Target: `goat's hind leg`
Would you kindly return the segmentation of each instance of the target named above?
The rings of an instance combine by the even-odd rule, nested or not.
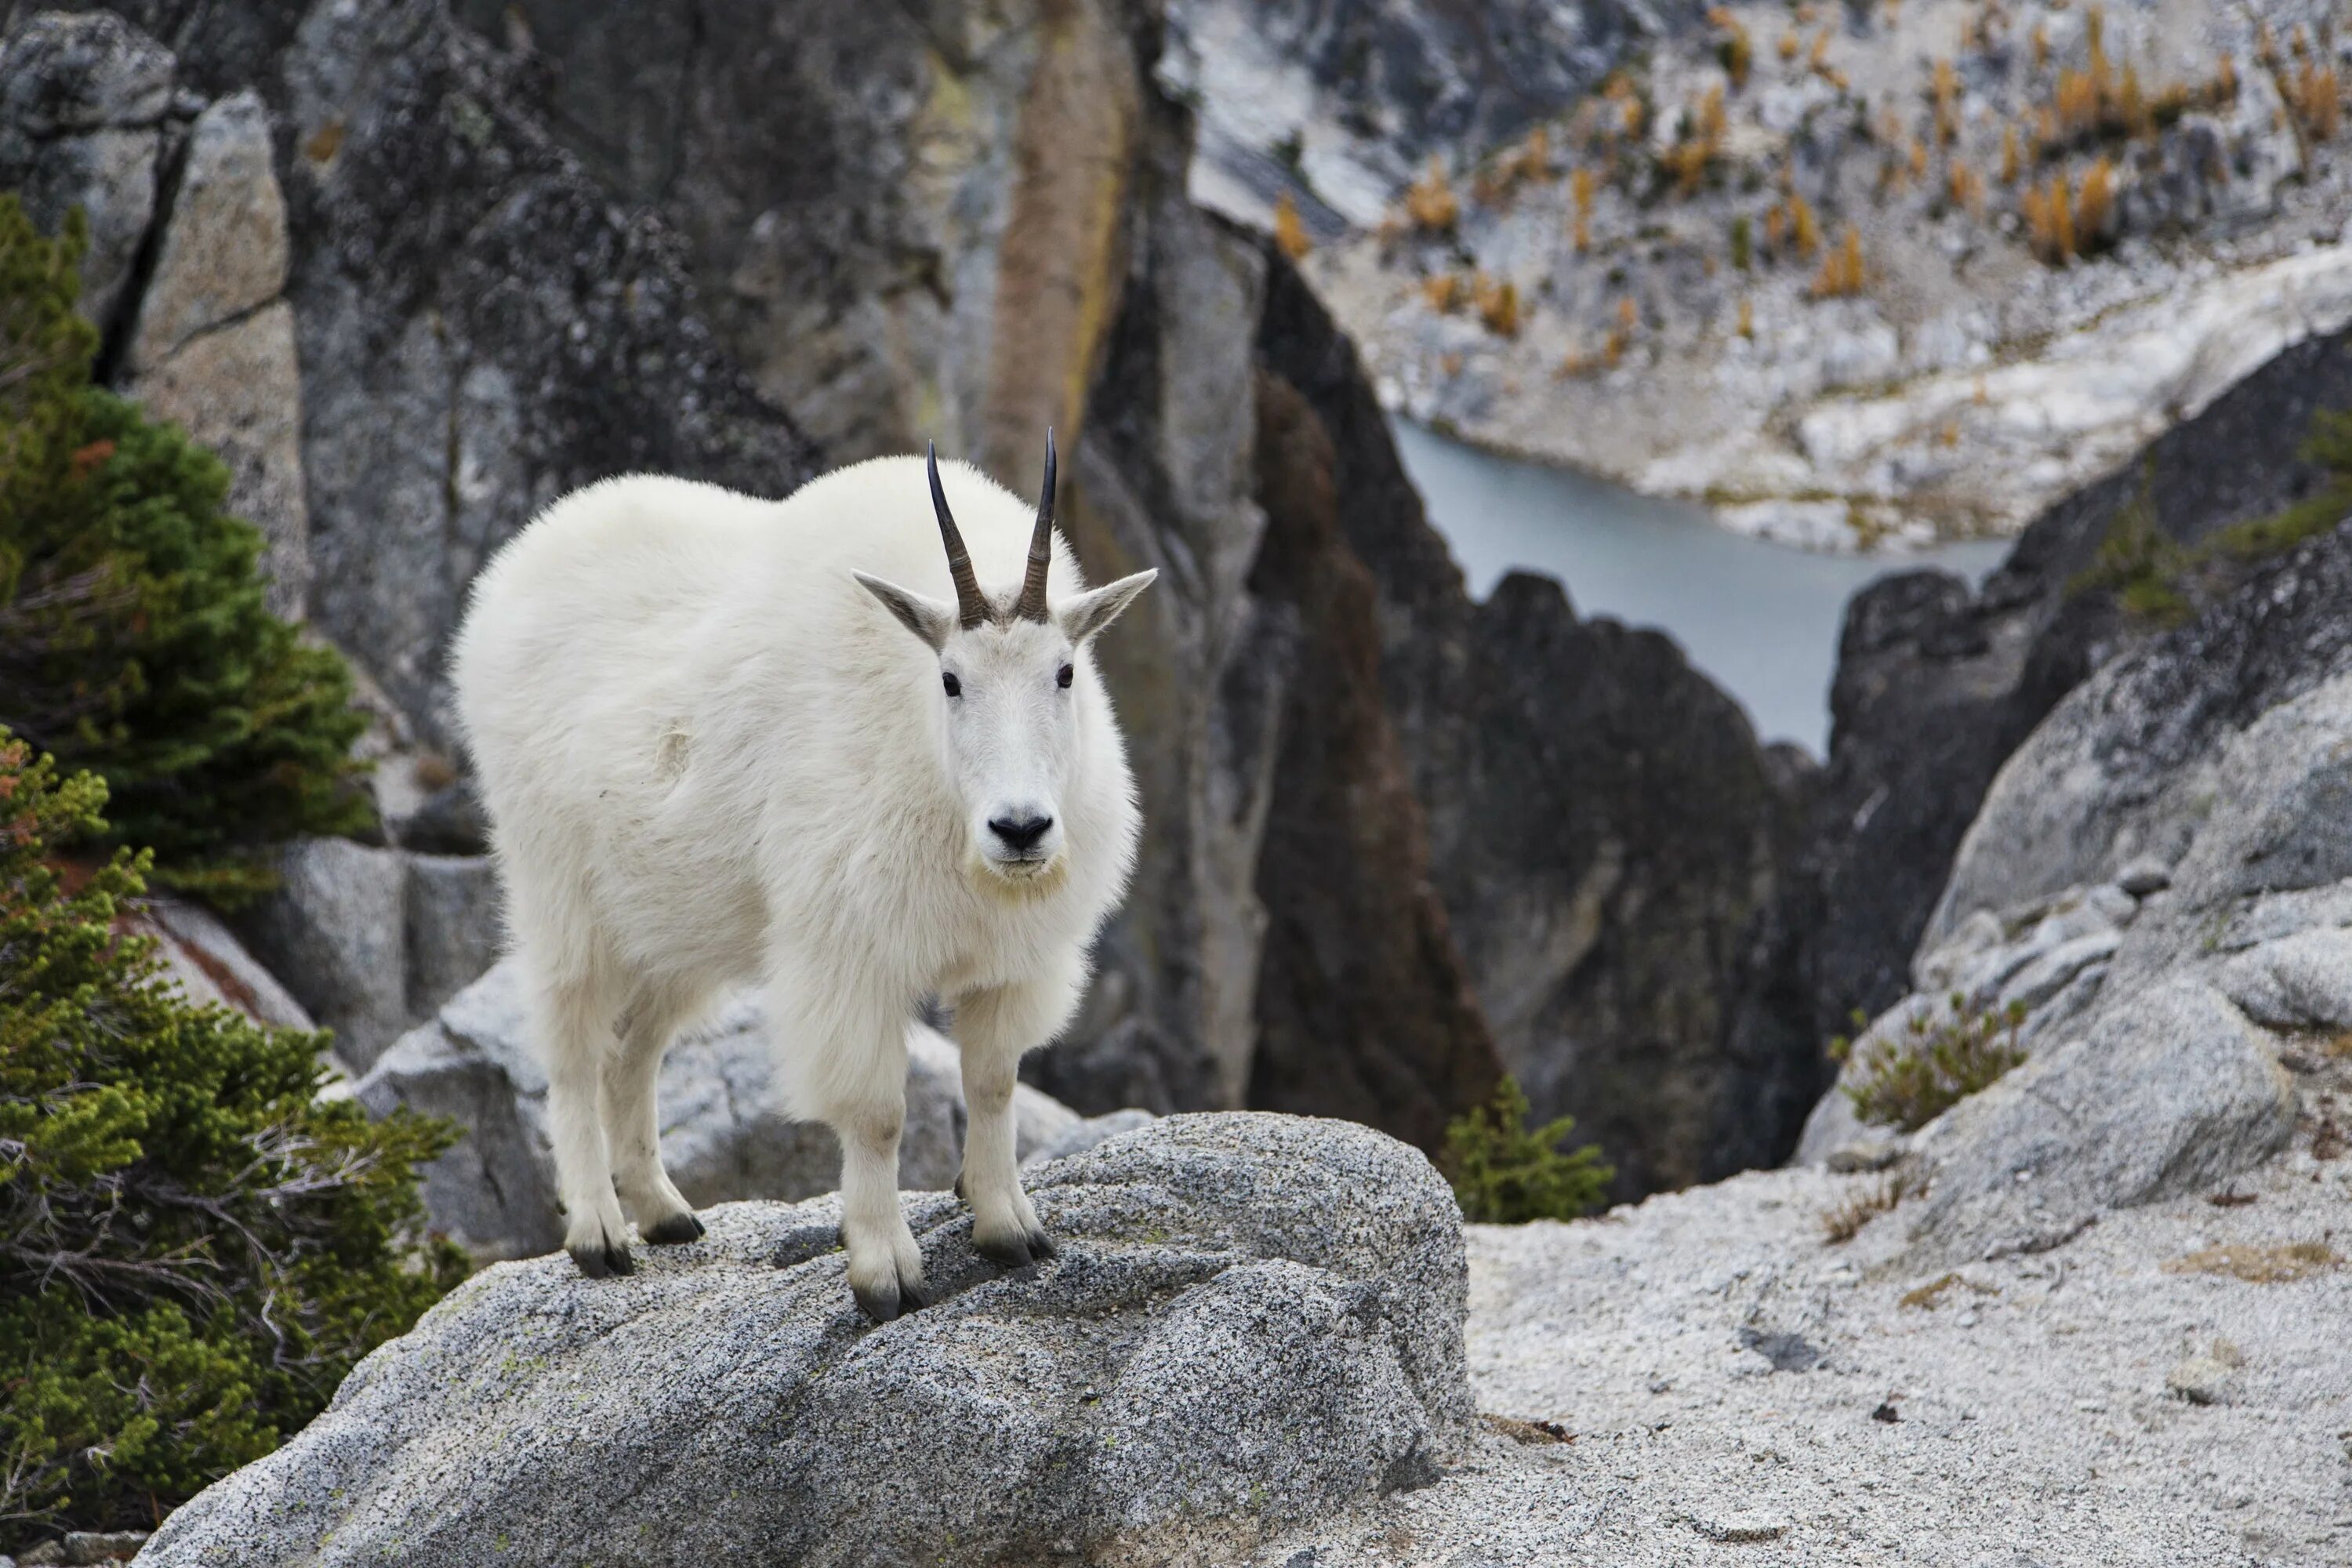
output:
[[[612,1025],[614,1009],[610,984],[593,973],[573,978],[534,977],[532,999],[539,1039],[549,1080],[548,1110],[562,1203],[566,1212],[564,1247],[583,1273],[593,1279],[633,1272],[625,1222],[614,1186],[603,1104],[604,1073],[615,1047]]]
[[[647,1244],[683,1244],[702,1237],[704,1226],[667,1173],[660,1155],[657,1087],[662,1060],[673,1036],[697,1011],[703,994],[698,986],[674,980],[641,984],[621,1017],[616,1049],[607,1060],[604,1079],[605,1125],[619,1199]]]

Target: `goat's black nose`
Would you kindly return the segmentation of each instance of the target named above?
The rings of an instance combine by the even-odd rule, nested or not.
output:
[[[996,818],[990,821],[989,827],[1007,847],[1017,851],[1025,851],[1033,847],[1045,835],[1053,825],[1053,819],[1047,816],[1034,816],[1020,819]]]

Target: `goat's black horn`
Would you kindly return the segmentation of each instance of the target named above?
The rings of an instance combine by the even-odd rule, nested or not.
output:
[[[978,584],[970,558],[945,497],[937,461],[935,443],[927,443],[927,466],[929,489],[958,599],[960,625],[967,631],[990,620],[991,609]]]
[[[1057,467],[1054,437],[1050,426],[1047,432],[1044,477],[1024,584],[1013,611],[1015,616],[1041,623],[1047,619],[1047,579],[1051,560]]]

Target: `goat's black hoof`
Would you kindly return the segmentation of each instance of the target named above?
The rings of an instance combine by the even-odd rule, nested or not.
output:
[[[987,1260],[1007,1269],[1017,1269],[1058,1256],[1058,1247],[1041,1228],[1006,1239],[984,1241],[975,1239],[975,1250]]]
[[[965,1185],[963,1176],[960,1173],[952,1184],[952,1190],[955,1196],[960,1200],[966,1200]]]
[[[682,1245],[700,1239],[707,1233],[704,1224],[692,1212],[683,1212],[667,1217],[644,1234],[646,1242],[656,1245]]]
[[[899,1269],[887,1283],[871,1287],[861,1287],[853,1282],[852,1289],[857,1306],[875,1323],[887,1323],[920,1310],[929,1304],[924,1291],[919,1262],[911,1273]]]
[[[567,1250],[583,1275],[591,1279],[602,1279],[613,1276],[626,1276],[634,1273],[634,1263],[625,1245],[608,1244],[574,1247]]]
[[[986,1240],[974,1239],[974,1247],[982,1258],[1003,1268],[1015,1269],[1029,1266],[1033,1260],[1025,1239],[1018,1237],[1008,1238]]]
[[[927,1303],[920,1290],[901,1281],[888,1287],[870,1289],[853,1287],[853,1295],[859,1309],[869,1320],[877,1324],[887,1323],[922,1309]]]

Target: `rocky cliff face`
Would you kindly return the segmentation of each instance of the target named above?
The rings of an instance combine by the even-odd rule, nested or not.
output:
[[[1432,875],[1429,841],[1398,727],[1381,699],[1382,647],[1376,582],[1342,531],[1337,452],[1331,434],[1302,394],[1276,373],[1262,369],[1257,381],[1259,499],[1267,517],[1267,534],[1251,581],[1254,591],[1285,610],[1300,649],[1282,721],[1276,791],[1258,869],[1258,889],[1270,913],[1259,984],[1250,1102],[1267,1109],[1340,1114],[1397,1127],[1409,1107],[1413,1131],[1427,1144],[1443,1135],[1446,1108],[1485,1101],[1499,1077],[1494,1041]]]
[[[2279,355],[2200,415],[2151,444],[2139,459],[2043,513],[1979,593],[1946,573],[1914,573],[1888,579],[1860,594],[1848,610],[1834,689],[1832,744],[1797,867],[1761,935],[1736,1030],[1740,1056],[1760,1061],[1802,1060],[1802,1042],[1851,1032],[1850,1014],[1885,1010],[1907,990],[1909,966],[1963,838],[2000,767],[2069,690],[2158,628],[2124,613],[2114,592],[2081,582],[2112,532],[2146,523],[2164,539],[2189,547],[2313,493],[2325,476],[2299,452],[2316,411],[2352,406],[2352,333],[2308,340]],[[2224,559],[2202,566],[2185,585],[2195,598],[2225,598],[2251,568]],[[1775,1157],[1768,1148],[1748,1148],[1716,1173]]]
[[[107,353],[140,395],[231,450],[236,505],[265,524],[281,585],[309,578],[310,615],[430,740],[445,739],[442,654],[473,571],[539,507],[588,479],[634,468],[672,468],[751,489],[783,489],[813,472],[811,451],[782,410],[762,402],[707,327],[677,238],[655,218],[621,212],[544,128],[530,101],[531,67],[452,25],[440,5],[409,0],[387,6],[242,9],[167,5],[125,7],[187,62],[173,75],[182,109],[200,109],[186,135],[166,121],[152,182],[160,195],[141,226],[152,277],[132,276],[139,318]],[[155,47],[94,17],[28,23],[27,37],[58,33],[109,58]],[[21,80],[68,77],[12,45],[8,74]],[[73,166],[54,146],[43,165]]]

